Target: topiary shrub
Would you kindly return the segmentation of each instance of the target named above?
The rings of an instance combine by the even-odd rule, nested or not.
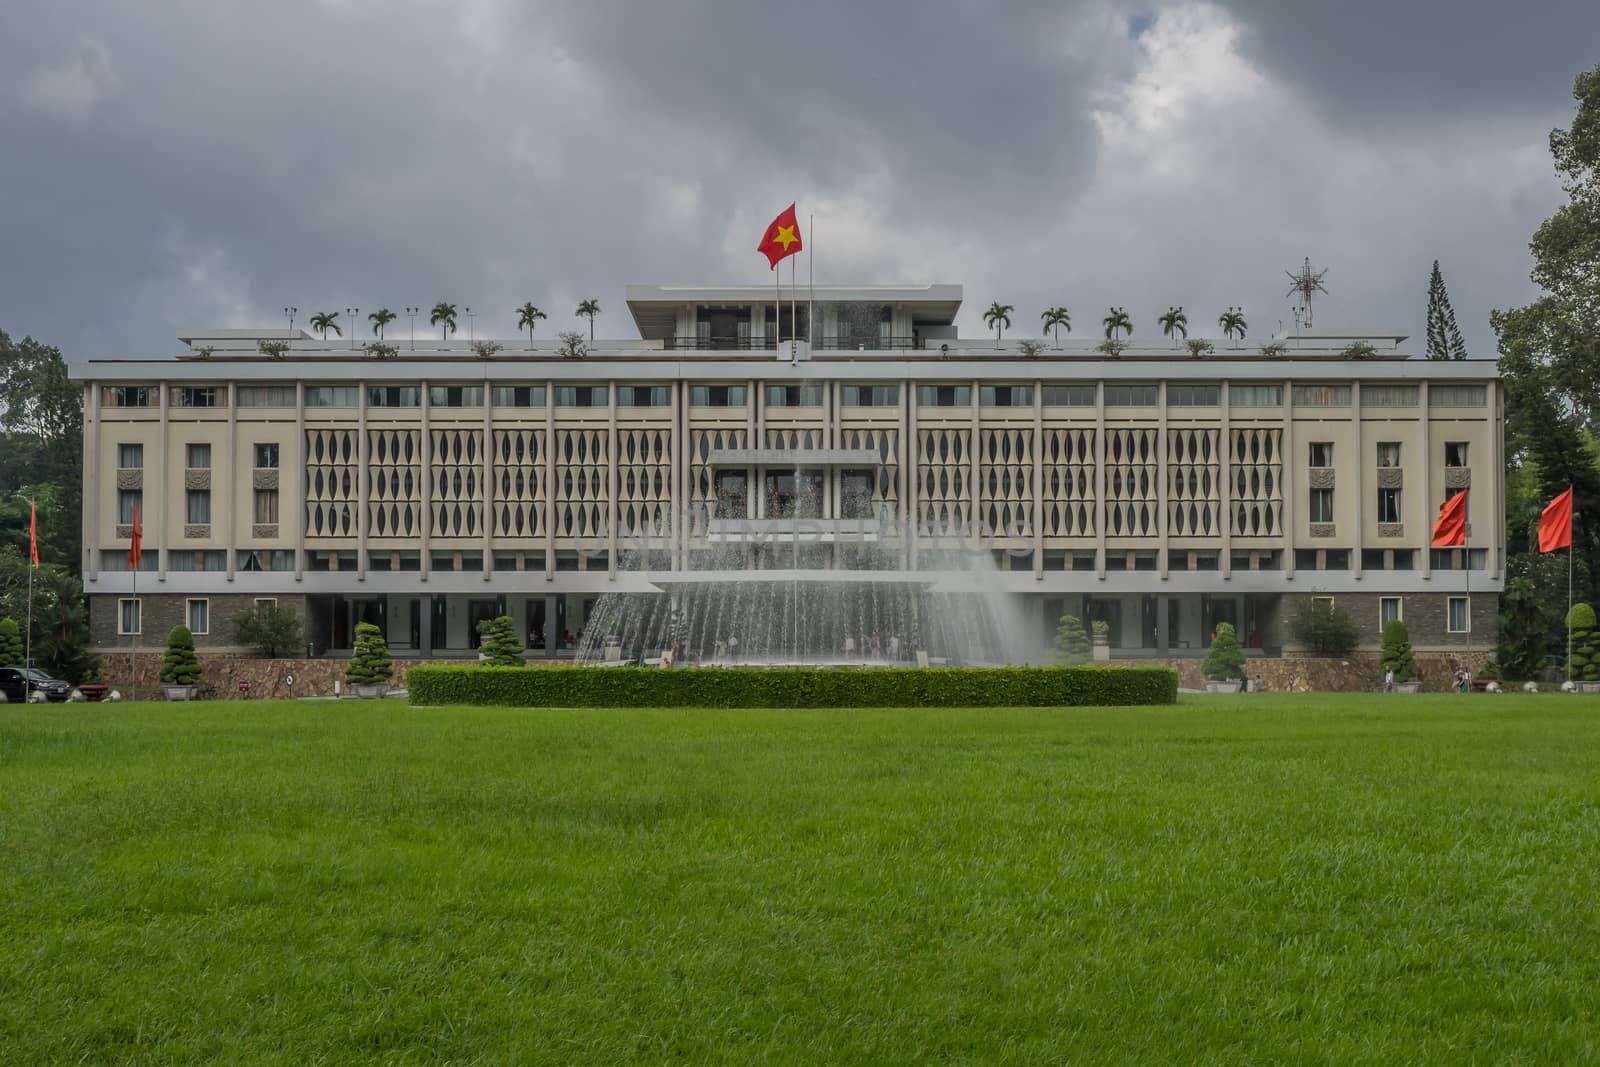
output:
[[[159,676],[161,683],[171,685],[195,685],[200,676],[201,670],[195,651],[193,635],[187,627],[180,624],[170,630]]]
[[[481,665],[494,666],[521,667],[527,665],[522,656],[524,647],[518,636],[514,620],[507,615],[481,621],[476,628],[483,639],[479,648]]]
[[[1331,597],[1306,596],[1299,599],[1297,608],[1290,621],[1290,632],[1316,656],[1340,656],[1348,653],[1356,647],[1360,631],[1356,622],[1348,613],[1336,607]]]
[[[1087,663],[1089,656],[1089,647],[1087,635],[1081,621],[1073,615],[1064,614],[1060,617],[1054,643],[1057,661],[1066,665],[1077,665]]]
[[[1566,621],[1571,630],[1571,645],[1570,678],[1579,681],[1600,681],[1600,631],[1597,627],[1596,613],[1589,604],[1578,602],[1570,609]]]
[[[351,661],[346,671],[346,681],[358,685],[375,685],[387,682],[393,674],[393,664],[381,629],[375,624],[363,622],[357,625],[355,644]]]
[[[25,654],[24,645],[18,625],[11,617],[0,619],[0,666],[21,666]]]
[[[1236,632],[1232,624],[1223,622],[1216,627],[1215,635],[1202,663],[1202,671],[1206,678],[1213,681],[1225,681],[1243,679],[1244,673],[1245,657],[1238,643]]]
[[[1380,655],[1380,663],[1385,672],[1393,671],[1395,682],[1408,682],[1416,679],[1416,664],[1412,648],[1409,643],[1408,631],[1403,621],[1395,618],[1385,625],[1382,632],[1382,647]]]

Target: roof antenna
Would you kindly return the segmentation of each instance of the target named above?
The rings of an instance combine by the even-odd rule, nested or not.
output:
[[[1312,324],[1312,297],[1315,292],[1328,293],[1322,282],[1327,273],[1326,269],[1319,271],[1314,270],[1310,260],[1306,257],[1301,268],[1296,272],[1285,271],[1292,284],[1285,295],[1300,295],[1300,304],[1296,311],[1297,330],[1300,325],[1310,328]]]

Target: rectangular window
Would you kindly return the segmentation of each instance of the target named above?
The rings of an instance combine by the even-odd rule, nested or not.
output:
[[[1218,406],[1220,401],[1220,386],[1213,384],[1206,384],[1170,383],[1167,387],[1167,402],[1169,406],[1179,406],[1186,407],[1203,406],[1207,407]]]
[[[1309,503],[1309,521],[1313,523],[1334,523],[1334,490],[1330,488],[1317,488],[1310,490]]]
[[[817,407],[822,405],[822,385],[816,381],[797,384],[767,384],[766,389],[766,404],[770,407]]]
[[[898,403],[898,386],[894,383],[873,384],[863,383],[846,383],[841,386],[841,402],[843,406],[875,407],[884,406],[892,406]]]
[[[278,443],[272,442],[258,442],[253,447],[254,465],[255,469],[278,469],[280,460],[280,447]]]
[[[143,444],[119,444],[118,449],[118,466],[122,469],[143,469]]]
[[[431,385],[429,389],[429,403],[433,406],[456,408],[467,407],[482,407],[484,399],[484,387],[480,385]]]
[[[1282,406],[1282,386],[1278,384],[1260,384],[1239,383],[1230,385],[1229,394],[1230,407],[1261,407]]]
[[[118,490],[118,524],[123,525],[131,525],[134,521],[135,510],[140,510],[142,519],[142,490]]]
[[[236,387],[236,391],[238,406],[242,408],[281,408],[294,407],[296,403],[296,390],[294,386],[269,386],[241,385]]]
[[[186,490],[186,516],[185,520],[187,524],[209,525],[211,518],[211,495],[209,490]]]
[[[105,387],[102,392],[102,404],[108,407],[150,407],[150,389],[145,386],[135,386],[119,385]]]
[[[1097,402],[1095,385],[1044,385],[1042,391],[1042,403],[1046,406],[1094,407]]]
[[[279,494],[277,490],[256,490],[254,496],[253,523],[260,525],[276,525],[279,521]]]
[[[980,386],[980,405],[994,407],[1031,407],[1033,402],[1033,389],[1031,385],[1023,384],[985,384]]]
[[[211,465],[211,446],[207,444],[191,444],[186,445],[186,467],[190,469],[209,469]]]
[[[1361,549],[1362,569],[1367,570],[1383,570],[1388,569],[1385,561],[1386,553],[1384,549]]]
[[[1324,564],[1322,569],[1332,571],[1344,571],[1349,569],[1350,551],[1346,549],[1325,549],[1324,554]]]
[[[1392,569],[1397,570],[1409,571],[1414,569],[1414,549],[1393,549],[1392,554]]]
[[[101,550],[100,555],[101,569],[111,572],[131,572],[129,550]],[[142,551],[139,567],[139,572],[153,572],[159,570],[159,550],[152,547]]]
[[[253,603],[253,607],[257,614],[263,614],[271,610],[276,609],[278,602],[277,598],[254,598]]]
[[[240,550],[238,557],[239,570],[252,572],[275,571],[289,571],[294,569],[294,553],[288,550]]]
[[[186,624],[193,635],[209,635],[209,599],[186,599]]]
[[[1378,488],[1377,519],[1378,523],[1395,524],[1401,523],[1401,490],[1397,488]]]
[[[338,386],[322,385],[305,387],[305,407],[310,408],[354,408],[358,406],[358,389],[354,386]]]
[[[545,387],[542,385],[520,386],[494,386],[493,391],[493,404],[498,407],[541,408],[546,404]]]
[[[716,472],[714,482],[715,502],[715,515],[719,518],[745,518],[748,513],[748,473],[746,469],[724,469]]]
[[[167,570],[175,572],[217,572],[226,570],[226,552],[222,550],[172,550],[167,553]]]
[[[1361,407],[1368,408],[1416,407],[1419,399],[1419,387],[1415,385],[1384,385],[1364,384],[1361,389]]]
[[[1376,447],[1376,465],[1381,468],[1392,468],[1400,466],[1401,447],[1399,442],[1379,442]]]
[[[1402,620],[1402,598],[1395,596],[1380,597],[1380,630],[1390,622]]]
[[[1445,447],[1445,467],[1463,468],[1469,466],[1468,459],[1468,442],[1446,442]]]
[[[557,407],[606,408],[609,404],[608,387],[603,385],[560,384],[555,386],[555,402]]]
[[[747,403],[747,386],[743,384],[725,384],[704,383],[690,385],[690,405],[695,406],[726,407],[741,407]]]
[[[1347,384],[1311,385],[1296,384],[1292,391],[1292,400],[1295,407],[1349,407],[1351,400],[1351,386]]]
[[[1158,400],[1158,387],[1152,383],[1115,383],[1107,382],[1105,386],[1105,407],[1118,407],[1155,406]]]
[[[1310,442],[1309,447],[1309,459],[1308,466],[1312,468],[1331,468],[1333,464],[1333,442]]]
[[[1469,602],[1467,596],[1450,596],[1448,600],[1448,633],[1466,633],[1470,631]]]
[[[671,405],[670,385],[618,385],[617,390],[617,403],[619,407],[666,407]]]
[[[971,399],[971,386],[964,384],[924,384],[917,387],[918,405],[925,407],[969,407]]]
[[[175,406],[189,408],[208,408],[217,406],[219,391],[216,387],[199,387],[181,386],[172,388],[171,395],[172,402]]]
[[[137,598],[127,598],[118,600],[118,635],[137,635],[141,633],[141,601]]]
[[[368,407],[387,408],[411,408],[420,406],[420,390],[419,386],[397,385],[368,386],[367,393]]]
[[[1432,384],[1429,390],[1429,407],[1474,407],[1481,408],[1487,404],[1487,387],[1481,384],[1471,385],[1454,385]]]
[[[1313,606],[1325,612],[1332,612],[1335,605],[1334,598],[1330,596],[1312,596],[1311,599]]]

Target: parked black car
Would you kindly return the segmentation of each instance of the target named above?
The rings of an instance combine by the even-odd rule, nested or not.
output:
[[[49,678],[42,672],[29,668],[0,668],[0,691],[10,703],[26,703],[31,692],[41,692],[49,702],[66,702],[72,688],[64,681]]]

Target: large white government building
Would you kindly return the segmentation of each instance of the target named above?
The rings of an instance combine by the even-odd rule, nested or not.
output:
[[[640,340],[597,341],[576,359],[556,339],[479,341],[389,335],[397,355],[372,359],[359,343],[285,330],[185,330],[178,357],[96,360],[71,367],[85,394],[84,571],[96,644],[103,650],[159,645],[172,624],[187,622],[202,649],[233,646],[232,618],[266,600],[302,612],[314,655],[348,650],[357,621],[379,622],[397,655],[471,655],[477,620],[509,613],[540,655],[566,655],[603,595],[664,596],[662,579],[735,554],[748,568],[847,568],[863,543],[904,573],[943,569],[952,537],[984,559],[966,578],[1014,599],[1029,626],[1016,660],[1039,657],[1063,611],[1108,623],[1114,656],[1199,655],[1219,621],[1233,622],[1246,648],[1268,655],[1296,647],[1287,622],[1304,597],[1332,597],[1375,647],[1383,620],[1404,617],[1420,650],[1486,646],[1503,582],[1503,395],[1492,361],[1433,362],[1406,357],[1402,336],[1304,334],[1268,356],[1258,341],[1221,341],[1202,359],[1169,341],[1131,340],[1115,359],[1095,350],[1099,325],[1080,317],[1081,338],[1027,352],[1019,339],[956,337],[959,285],[822,288],[775,313],[772,288],[629,287],[626,304]],[[1441,501],[1469,489],[1468,549],[1430,549],[1430,528]],[[127,560],[135,506],[142,518],[144,558],[136,585]],[[1377,351],[1364,360],[1340,354],[1362,338]]]

